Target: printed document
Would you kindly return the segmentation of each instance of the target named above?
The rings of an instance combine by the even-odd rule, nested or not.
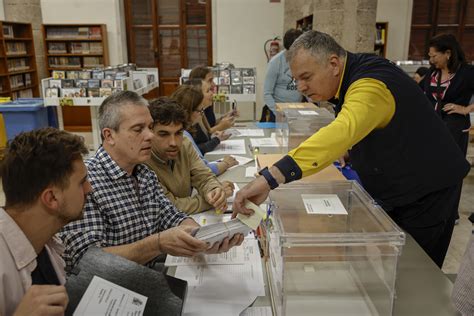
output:
[[[230,129],[226,131],[226,132],[230,133],[232,136],[237,137],[264,137],[264,131],[261,129]]]
[[[301,196],[305,207],[308,214],[323,214],[344,215],[348,215],[347,211],[339,198],[336,194],[302,194]]]
[[[252,147],[279,147],[279,144],[275,138],[269,137],[267,138],[252,138],[250,139]]]
[[[132,291],[99,277],[94,276],[73,314],[74,316],[105,315],[131,315],[136,316],[143,315],[147,301],[147,297]]]
[[[245,141],[244,139],[236,139],[234,140],[226,140],[221,142],[210,154],[221,155],[226,155],[235,154],[239,155],[246,154]]]
[[[176,257],[171,255],[167,255],[165,263],[165,266],[195,265],[226,264],[244,264],[244,247],[232,247],[228,252],[216,254],[208,254],[206,255],[202,254],[198,256],[192,257]]]
[[[238,315],[252,303],[256,297],[265,295],[263,272],[257,239],[244,239],[243,244],[239,247],[243,248],[244,256],[244,264],[208,265],[182,265],[177,267],[175,277],[188,281],[188,292],[183,314],[188,315]]]

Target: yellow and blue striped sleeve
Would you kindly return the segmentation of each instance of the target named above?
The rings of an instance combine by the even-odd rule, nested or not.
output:
[[[344,104],[336,119],[330,124],[323,128],[303,142],[300,146],[291,151],[283,158],[275,164],[285,176],[287,182],[316,173],[326,167],[369,134],[372,130],[382,128],[388,125],[395,112],[395,101],[393,95],[383,82],[370,78],[363,78],[352,83],[345,94]]]

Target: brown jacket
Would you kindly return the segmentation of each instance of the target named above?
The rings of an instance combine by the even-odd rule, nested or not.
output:
[[[156,155],[156,151],[152,149],[152,157],[146,164],[155,172],[160,182],[167,197],[182,211],[188,214],[202,212],[213,207],[205,201],[204,197],[212,190],[218,187],[222,187],[222,185],[211,171],[203,162],[188,139],[184,138],[179,154],[174,163],[164,161]],[[198,194],[191,196],[193,187],[197,190]]]

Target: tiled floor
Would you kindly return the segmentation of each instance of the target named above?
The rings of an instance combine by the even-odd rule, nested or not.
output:
[[[467,244],[472,233],[473,226],[467,218],[474,210],[474,168],[472,168],[468,176],[464,179],[459,211],[460,213],[460,223],[455,227],[449,250],[442,269],[446,274],[456,274],[459,269],[460,262],[465,251]]]

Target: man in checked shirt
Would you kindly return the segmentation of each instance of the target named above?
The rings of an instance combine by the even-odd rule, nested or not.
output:
[[[104,251],[118,255],[138,263],[151,265],[160,254],[170,254],[176,256],[193,256],[203,252],[211,253],[225,252],[235,245],[240,245],[243,241],[242,234],[236,235],[230,240],[226,239],[220,244],[215,244],[210,249],[208,244],[191,236],[191,232],[198,224],[175,207],[164,194],[155,173],[142,163],[150,159],[153,134],[153,121],[148,109],[146,100],[131,91],[123,91],[106,98],[99,109],[99,125],[103,142],[93,158],[86,160],[89,179],[93,191],[89,195],[84,208],[84,218],[67,225],[60,234],[66,248],[64,256],[68,269],[73,268],[88,248],[92,246],[102,247]]]

